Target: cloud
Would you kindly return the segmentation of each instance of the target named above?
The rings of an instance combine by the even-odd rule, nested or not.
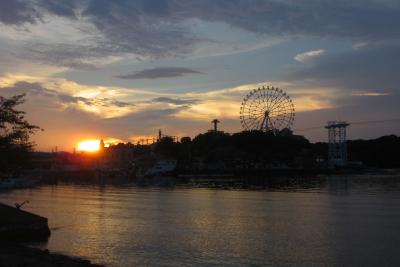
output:
[[[171,39],[165,35],[173,33],[172,38],[181,37],[177,41],[184,45],[188,42],[195,41],[179,24],[184,21],[190,19],[198,19],[211,22],[222,22],[235,27],[259,34],[267,34],[280,35],[284,34],[318,36],[338,36],[352,38],[396,38],[400,33],[399,28],[390,26],[400,24],[398,13],[400,9],[400,5],[391,3],[357,0],[350,2],[343,0],[334,1],[326,0],[315,0],[304,2],[290,1],[241,0],[220,2],[211,0],[198,1],[194,0],[186,0],[168,1],[164,0],[154,1],[141,0],[135,1],[121,0],[115,1],[91,0],[83,14],[89,17],[93,23],[109,37],[118,37],[114,40],[120,41],[122,32],[126,34],[127,41],[141,32],[145,33],[143,37],[147,41],[154,41],[152,34],[160,35],[160,42],[167,40],[166,46],[171,45]],[[156,29],[163,30],[167,24],[167,30],[164,34]],[[130,22],[131,31],[126,30]]]
[[[283,79],[294,82],[306,84],[312,87],[333,87],[340,88],[348,94],[355,93],[360,91],[365,92],[386,93],[391,92],[396,93],[400,93],[400,77],[397,72],[400,67],[400,43],[371,45],[362,49],[327,55],[323,57],[319,57],[315,59],[312,65],[304,65],[292,70],[284,76],[283,74]]]
[[[315,111],[303,112],[296,114],[296,120],[294,129],[295,133],[304,135],[314,141],[322,141],[326,142],[328,138],[327,131],[324,127],[329,120],[344,120],[351,123],[347,130],[347,135],[348,139],[372,138],[376,138],[383,135],[400,133],[400,124],[396,121],[388,121],[379,124],[375,123],[355,124],[351,122],[370,121],[378,121],[399,118],[396,115],[400,113],[400,108],[398,104],[400,100],[400,95],[388,95],[377,97],[368,97],[350,96],[340,99],[341,104],[339,107]]]
[[[66,1],[46,0],[0,1],[0,22],[6,25],[23,25],[31,31],[36,25],[50,23],[57,16],[95,28],[88,30],[79,26],[81,31],[86,37],[82,41],[68,44],[51,44],[49,48],[30,40],[28,47],[33,47],[30,55],[37,55],[37,60],[55,65],[59,64],[72,68],[87,68],[96,64],[95,58],[133,56],[157,58],[187,54],[193,51],[195,45],[213,42],[212,38],[197,36],[189,25],[188,21],[196,20],[211,23],[220,23],[262,36],[273,36],[296,37],[300,36],[345,38],[357,42],[366,42],[380,40],[397,40],[400,35],[400,19],[400,4],[395,1],[372,1],[356,0],[352,1],[340,0],[335,1],[327,0],[296,1],[292,0],[279,1],[273,0],[239,0],[223,1],[205,0],[201,1],[193,0],[156,0],[152,1],[144,0],[76,0]],[[34,47],[29,44],[35,44],[42,47]],[[65,28],[72,23],[65,23]]]
[[[100,0],[92,1],[88,2],[87,8],[81,14],[103,34],[102,46],[110,46],[116,51],[123,53],[131,53],[142,56],[163,57],[170,55],[183,54],[189,51],[190,47],[199,40],[178,23],[183,20],[174,16],[172,2],[166,1],[153,1],[150,3],[144,0],[134,1],[120,0],[116,1]]]
[[[300,112],[311,111],[333,108],[334,106],[333,102],[337,94],[337,90],[330,88],[312,88],[302,87],[283,81],[266,81],[261,83],[247,84],[230,88],[226,88],[205,92],[196,92],[186,93],[185,96],[202,100],[187,106],[187,108],[179,112],[175,115],[178,119],[194,120],[201,121],[208,121],[212,118],[216,118],[235,121],[239,124],[239,110],[243,97],[251,91],[257,88],[268,85],[273,85],[282,89],[289,94],[295,105],[296,111]]]
[[[179,77],[183,76],[187,74],[201,74],[201,72],[189,68],[179,67],[155,67],[157,68],[146,69],[132,74],[116,76],[119,78],[124,79],[155,79],[164,78]]]
[[[152,99],[152,102],[167,103],[177,105],[184,105],[193,104],[199,102],[199,100],[195,99],[187,99],[177,98],[163,97],[160,97]]]
[[[98,59],[102,55],[107,55],[111,51],[106,51],[101,48],[95,46],[87,45],[63,44],[43,44],[35,43],[33,44],[29,44],[21,53],[24,57],[36,62],[65,67],[73,69],[92,69],[96,68],[95,62],[97,57]]]
[[[178,11],[185,11],[185,15],[209,21],[220,21],[256,33],[280,35],[284,34],[326,37],[336,36],[350,38],[363,38],[367,39],[380,38],[397,38],[400,29],[394,29],[389,25],[400,25],[400,19],[398,15],[400,7],[398,3],[389,3],[385,1],[371,1],[355,0],[350,2],[343,0],[334,1],[326,0],[297,1],[293,0],[283,1],[248,0],[238,1],[194,1],[175,1]]]
[[[357,42],[353,44],[352,47],[353,49],[358,50],[356,49],[361,49],[367,46],[369,44],[366,42]]]
[[[313,58],[318,57],[325,53],[325,50],[323,49],[318,49],[320,50],[315,50],[301,53],[296,55],[294,58],[296,60],[303,63]]]
[[[372,92],[362,92],[358,93],[353,93],[350,95],[355,96],[374,96],[372,97],[376,96],[374,97],[381,96],[386,96],[390,95],[390,93],[386,93]]]
[[[76,19],[80,10],[86,5],[86,1],[78,0],[61,1],[55,0],[41,0],[43,1],[38,1],[36,2],[37,8],[44,10],[54,15],[70,18]]]
[[[218,21],[253,32],[262,33],[276,33],[304,34],[316,36],[334,36],[361,37],[392,37],[399,33],[399,29],[390,26],[399,24],[398,14],[400,7],[399,3],[394,1],[373,1],[355,0],[350,3],[344,0],[333,1],[327,0],[313,0],[301,3],[291,0],[284,1],[268,0],[242,0],[218,2],[211,0],[198,1],[194,0],[156,0],[152,1],[142,0],[131,1],[127,0],[73,0],[67,1],[45,0],[25,1],[1,1],[0,21],[11,24],[32,23],[46,14],[61,16],[76,19],[80,17],[88,19],[108,36],[117,36],[128,28],[134,32],[126,32],[127,39],[146,28],[149,33],[162,32],[158,29],[171,27],[163,36],[172,33],[185,36],[184,28],[179,28],[178,23],[188,19],[200,19],[206,21]],[[121,28],[115,35],[109,30]],[[145,39],[150,35],[144,35]]]
[[[19,81],[11,85],[3,87],[0,87],[0,91],[9,95],[19,94],[23,93],[27,94],[28,98],[36,97],[48,99],[49,105],[54,105],[64,109],[73,108],[85,111],[86,112],[95,114],[102,117],[109,117],[120,116],[127,113],[132,112],[135,105],[132,103],[121,101],[115,99],[104,97],[85,97],[67,94],[53,89],[48,89],[38,82],[31,82]]]
[[[33,4],[29,1],[12,0],[14,1],[0,1],[0,22],[7,25],[20,25],[26,23],[35,23],[40,16],[39,12],[35,8]]]
[[[76,97],[58,92],[57,91],[45,88],[39,83],[35,82],[30,82],[20,81],[18,82],[17,82],[12,85],[5,87],[1,87],[0,89],[3,93],[5,92],[14,94],[18,94],[25,93],[31,95],[39,95],[47,97],[57,97],[61,102],[68,103],[75,103],[79,101],[87,101],[87,99],[80,97]]]
[[[318,78],[319,87],[311,83],[303,86],[294,81],[272,81],[219,89],[206,92],[159,93],[130,88],[103,87],[83,85],[61,79],[51,78],[43,81],[39,78],[22,76],[14,79],[0,77],[0,92],[5,94],[28,93],[28,101],[23,106],[29,116],[29,121],[46,129],[36,140],[43,146],[50,144],[56,145],[61,140],[66,143],[57,145],[71,149],[77,140],[87,138],[99,138],[103,136],[110,136],[126,141],[132,136],[154,136],[160,127],[166,134],[183,136],[188,135],[192,136],[205,131],[211,127],[210,121],[214,118],[220,119],[222,129],[229,132],[240,131],[239,109],[242,98],[251,90],[260,86],[272,84],[285,90],[291,97],[299,114],[296,124],[301,128],[323,125],[326,120],[339,118],[337,114],[343,114],[340,118],[352,121],[366,120],[365,116],[373,116],[375,120],[380,117],[387,118],[400,112],[398,106],[399,94],[387,95],[383,92],[365,88],[358,90],[343,88],[338,85],[327,87],[328,81]],[[360,94],[370,95],[383,94],[378,97],[364,97]],[[319,65],[327,59],[317,58],[316,64]],[[302,70],[312,67],[300,65]],[[342,61],[346,55],[339,54]],[[321,132],[319,136],[325,136],[326,132]]]
[[[43,102],[57,110],[76,110],[94,115],[98,120],[105,119],[115,119],[124,117],[149,118],[150,114],[164,113],[177,122],[185,120],[193,120],[207,122],[212,118],[216,117],[229,120],[237,120],[240,104],[244,95],[252,89],[257,88],[261,84],[251,84],[230,88],[221,89],[207,92],[197,92],[169,94],[147,92],[146,94],[139,90],[119,88],[107,88],[92,86],[85,86],[60,79],[43,81],[39,79],[24,77],[18,78],[5,78],[0,86],[1,92],[9,94],[28,93],[28,98],[35,102]],[[311,90],[289,87],[287,90],[297,104],[296,109],[302,111],[320,109],[330,107],[330,102],[321,98],[321,90]],[[152,125],[164,123],[154,115]],[[284,83],[274,82],[274,85],[288,85]],[[48,116],[54,116],[49,111]],[[35,107],[35,111],[41,108]],[[328,90],[324,89],[325,95]],[[333,90],[330,95],[334,94]],[[25,79],[31,81],[23,81]],[[264,85],[269,83],[261,83]]]

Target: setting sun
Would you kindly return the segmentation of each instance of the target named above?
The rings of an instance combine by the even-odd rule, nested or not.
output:
[[[80,151],[94,152],[99,150],[100,148],[100,140],[87,140],[80,142],[78,145],[77,150]]]

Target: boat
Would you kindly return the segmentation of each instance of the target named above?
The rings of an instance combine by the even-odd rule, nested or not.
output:
[[[40,179],[31,178],[25,177],[19,177],[17,178],[8,178],[1,180],[0,181],[0,190],[13,189],[29,188],[34,187],[39,184],[40,180]]]
[[[152,176],[150,177],[156,176],[170,174],[175,171],[177,163],[176,160],[164,159],[163,160],[159,160],[150,168],[145,172],[145,176]]]

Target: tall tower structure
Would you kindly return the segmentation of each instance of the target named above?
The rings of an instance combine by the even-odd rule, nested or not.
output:
[[[211,122],[214,126],[214,132],[217,132],[218,130],[218,123],[219,123],[221,122],[217,119],[212,120]]]
[[[99,143],[99,150],[101,153],[104,152],[105,148],[105,144],[103,139],[102,137]]]
[[[158,134],[158,140],[156,141],[160,141],[162,138],[162,133],[161,129],[159,129]]]
[[[328,130],[328,158],[330,167],[339,166],[343,166],[347,164],[347,155],[346,132],[346,127],[351,125],[344,121],[328,121],[327,126],[324,127]]]

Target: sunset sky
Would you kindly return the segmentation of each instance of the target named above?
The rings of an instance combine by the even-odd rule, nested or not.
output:
[[[296,112],[294,131],[314,141],[325,140],[327,134],[324,128],[310,131],[296,131],[309,127],[322,126],[329,120],[365,121],[400,118],[400,2],[396,0],[259,0],[112,0],[11,0],[0,2],[0,95],[7,96],[22,93],[27,93],[27,101],[23,107],[30,122],[44,128],[34,138],[40,150],[49,150],[56,146],[60,149],[71,151],[80,140],[102,138],[109,140],[131,141],[143,136],[156,136],[160,127],[166,135],[193,136],[211,128],[211,120],[218,117],[221,129],[228,132],[240,131],[239,110],[242,99],[249,90],[264,85],[273,85],[284,89],[294,101]],[[348,130],[349,138],[372,138],[387,134],[400,134],[400,121],[392,123],[353,125]]]

